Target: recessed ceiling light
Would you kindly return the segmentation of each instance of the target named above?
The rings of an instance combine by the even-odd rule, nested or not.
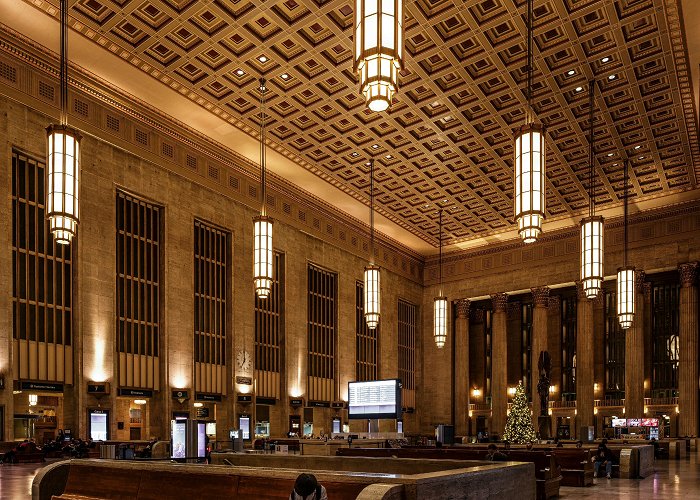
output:
[[[429,208],[429,206],[431,205],[428,204],[424,205],[424,208]]]
[[[281,78],[285,80],[289,79],[289,75],[287,73],[283,73],[281,76]]]
[[[645,157],[646,156],[641,156],[640,155],[639,160],[643,160]]]
[[[236,75],[241,76],[245,74],[245,73],[242,69],[238,69],[235,71]]]
[[[379,147],[379,145],[377,144],[375,144],[373,145],[372,146],[373,149],[378,149]]]
[[[618,163],[614,163],[613,166],[617,166],[620,164]]]
[[[578,87],[576,87],[575,90],[576,92],[580,92],[584,89],[580,86]]]
[[[616,77],[617,76],[613,74],[608,76],[608,80],[614,80]]]
[[[258,57],[258,60],[262,63],[264,63],[268,61],[268,58],[266,56],[262,55]]]
[[[568,76],[571,76],[575,74],[575,70],[569,70],[567,73]]]
[[[615,154],[611,153],[608,153],[607,156],[609,157],[611,157]]]
[[[641,148],[641,145],[638,145],[633,148],[636,150],[637,150]]]
[[[355,152],[354,152],[350,154],[352,155],[350,156],[357,157],[359,153]]]
[[[606,56],[607,57],[603,57],[601,60],[602,63],[606,63],[610,61],[610,58]]]
[[[385,156],[385,159],[392,159],[392,155],[389,154]]]
[[[443,203],[446,203],[448,200],[447,199],[443,199]]]

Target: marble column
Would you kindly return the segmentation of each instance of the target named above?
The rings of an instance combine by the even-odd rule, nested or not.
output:
[[[469,400],[470,385],[469,372],[469,313],[470,301],[466,299],[462,299],[456,302],[457,313],[455,323],[455,368],[454,373],[455,401],[454,405],[455,411],[455,434],[459,436],[464,436],[468,435],[468,422]]]
[[[630,418],[641,418],[644,414],[644,359],[645,347],[644,343],[645,311],[644,288],[645,272],[641,270],[635,270],[635,317],[632,325],[627,331],[625,338],[625,406],[626,416]]]
[[[697,262],[678,265],[681,287],[680,291],[679,332],[679,436],[698,436],[698,315],[698,290],[696,284],[696,278],[698,266]]]
[[[577,424],[575,431],[579,438],[586,437],[580,435],[581,426],[592,426],[594,422],[594,342],[593,319],[593,302],[586,298],[581,281],[577,281],[576,284],[578,301],[577,306],[576,358],[576,369],[575,376],[576,380]]]
[[[491,388],[492,408],[492,420],[491,431],[501,436],[505,430],[508,397],[507,392],[507,316],[506,309],[508,298],[506,293],[499,293],[491,296],[493,308],[492,323],[492,384]]]
[[[531,378],[530,383],[532,407],[533,413],[536,417],[540,415],[540,400],[537,389],[539,377],[539,369],[538,364],[541,351],[548,351],[551,358],[555,354],[548,349],[548,319],[549,287],[538,287],[531,289],[533,300],[533,310],[531,340]]]

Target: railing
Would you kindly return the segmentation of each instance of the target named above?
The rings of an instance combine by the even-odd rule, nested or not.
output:
[[[602,400],[594,400],[594,407],[625,407],[625,399],[604,399]]]
[[[569,400],[567,401],[549,401],[549,408],[576,408],[576,402],[574,399],[573,401]]]
[[[658,397],[656,398],[644,398],[644,404],[647,406],[673,406],[678,405],[678,397]]]
[[[472,411],[490,411],[491,409],[491,405],[487,403],[472,403],[474,404],[469,404],[469,410]]]

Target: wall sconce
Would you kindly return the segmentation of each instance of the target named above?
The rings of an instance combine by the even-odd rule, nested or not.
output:
[[[481,390],[477,388],[474,388],[472,391],[472,396],[476,397],[480,397],[481,395]]]
[[[548,414],[550,417],[553,413],[551,408],[549,409],[548,410]]]
[[[516,392],[516,388],[514,387],[509,387],[507,390],[508,395],[511,397],[513,397],[514,396]]]
[[[648,407],[645,406],[644,408],[644,412],[646,415],[649,411]]]
[[[196,408],[198,408],[203,407],[203,403],[201,402],[196,402],[192,405]]]
[[[596,408],[594,408],[594,415],[597,415],[598,413],[598,409]]]
[[[139,405],[144,405],[148,402],[144,399],[135,399],[134,402],[134,404]]]
[[[36,406],[38,401],[38,396],[35,394],[29,394],[29,406]]]
[[[622,409],[622,413],[625,414],[626,410],[624,406]]]
[[[598,383],[594,383],[594,391],[596,391],[596,393],[599,389],[599,385]]]
[[[469,418],[472,418],[473,416],[473,412],[470,410],[468,413]]]
[[[676,414],[679,414],[680,413],[678,405],[677,407],[676,405],[675,410]]]
[[[577,409],[575,409],[574,412],[575,415],[577,415]]]
[[[549,388],[549,393],[552,394],[556,392],[556,386],[554,385],[550,385]]]

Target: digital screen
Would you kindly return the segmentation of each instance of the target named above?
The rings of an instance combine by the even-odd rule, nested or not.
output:
[[[628,424],[626,424],[630,427],[640,427],[642,423],[642,420],[640,419],[628,419]]]
[[[613,418],[612,421],[612,427],[627,427],[627,419]]]
[[[239,425],[241,432],[241,437],[244,441],[250,439],[250,416],[239,416]]]
[[[90,411],[90,438],[94,441],[102,441],[107,440],[108,424],[108,415],[103,412]]]
[[[171,420],[171,430],[172,448],[171,458],[186,458],[186,430],[187,424],[186,420]]]
[[[216,422],[207,422],[206,425],[206,434],[211,436],[215,436],[216,434]]]
[[[644,427],[658,427],[659,425],[659,420],[656,418],[643,418],[641,422],[641,426]]]
[[[332,433],[340,433],[341,431],[341,423],[340,419],[333,419],[332,424]]]
[[[398,419],[401,415],[401,382],[395,378],[388,380],[369,381],[359,382],[349,382],[348,387],[348,416],[352,419]]]
[[[202,458],[206,456],[206,442],[205,423],[197,423],[197,457]]]

